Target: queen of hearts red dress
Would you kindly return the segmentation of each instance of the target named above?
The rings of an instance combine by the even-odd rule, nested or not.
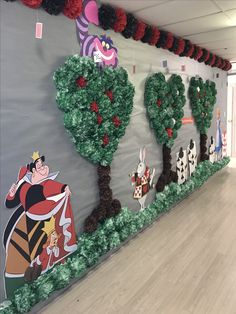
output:
[[[36,258],[43,252],[44,246],[47,240],[47,236],[43,229],[45,222],[50,221],[51,216],[55,216],[55,225],[57,230],[61,235],[58,241],[58,245],[59,249],[54,256],[50,263],[50,268],[57,263],[73,252],[77,249],[76,236],[74,225],[73,215],[69,197],[64,193],[66,185],[60,183],[55,180],[59,172],[50,174],[47,178],[35,184],[31,184],[31,175],[28,171],[25,176],[19,181],[16,194],[12,198],[8,193],[5,204],[7,208],[14,208],[19,206],[15,211],[9,221],[4,233],[4,244],[6,251],[6,258],[5,277],[14,278],[24,277],[25,271]],[[47,271],[47,267],[43,270]]]

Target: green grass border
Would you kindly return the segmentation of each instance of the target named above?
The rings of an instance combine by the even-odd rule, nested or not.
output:
[[[213,164],[208,161],[201,162],[197,167],[192,177],[183,185],[172,183],[161,193],[157,193],[154,202],[141,212],[135,212],[127,208],[123,208],[120,214],[115,217],[107,219],[93,234],[82,234],[78,242],[78,249],[68,258],[64,264],[56,265],[51,271],[44,274],[31,284],[27,284],[16,290],[11,300],[6,300],[0,304],[0,314],[8,314],[25,313],[29,312],[34,305],[49,298],[52,293],[63,288],[67,287],[85,275],[90,269],[99,264],[104,257],[108,256],[141,231],[152,223],[164,213],[168,211],[175,205],[204,184],[210,176],[224,167],[230,162],[230,157],[226,157]]]

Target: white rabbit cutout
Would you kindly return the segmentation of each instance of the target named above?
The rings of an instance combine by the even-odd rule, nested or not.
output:
[[[136,187],[135,188],[133,195],[134,199],[137,199],[140,205],[140,209],[141,211],[145,209],[145,203],[147,195],[149,191],[152,186],[153,179],[155,174],[155,168],[151,171],[152,170],[148,168],[146,164],[146,148],[144,147],[140,148],[139,159],[139,163],[137,167],[136,172],[131,173],[131,177],[132,185]]]

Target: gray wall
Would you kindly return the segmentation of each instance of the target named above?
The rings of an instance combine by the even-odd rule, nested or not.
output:
[[[46,160],[52,171],[60,170],[59,181],[69,185],[73,193],[72,204],[76,225],[77,234],[82,232],[83,221],[94,207],[98,199],[96,168],[77,154],[63,126],[63,114],[58,110],[55,100],[56,91],[52,79],[53,72],[64,62],[66,56],[80,52],[75,31],[75,23],[64,16],[53,17],[40,10],[29,9],[17,2],[9,3],[1,1],[1,177],[1,189],[0,232],[2,236],[6,224],[13,211],[4,207],[4,200],[10,186],[16,179],[19,168],[29,162],[33,151],[38,150],[46,156]],[[143,103],[144,84],[147,76],[154,72],[162,71],[161,62],[167,59],[171,72],[181,74],[180,69],[182,64],[186,64],[186,71],[182,76],[187,87],[189,77],[198,74],[205,79],[213,79],[218,71],[220,76],[216,81],[218,92],[218,99],[217,106],[222,107],[222,112],[226,112],[226,74],[220,70],[213,70],[209,67],[184,58],[181,59],[168,52],[133,41],[124,39],[121,35],[111,32],[107,32],[112,38],[118,50],[120,65],[125,67],[129,73],[130,79],[135,86],[136,91],[131,121],[115,155],[112,165],[112,186],[115,196],[119,198],[123,205],[135,210],[139,209],[138,203],[131,198],[133,190],[128,174],[137,167],[140,146],[147,146],[147,159],[149,167],[155,167],[158,175],[162,169],[161,148],[157,143],[153,133],[150,129]],[[180,146],[186,147],[191,137],[199,143],[199,136],[194,125],[184,125],[179,132],[179,136],[173,149],[173,159]],[[5,253],[3,248],[0,244],[1,263],[0,268],[0,301],[4,298],[3,285],[4,258]],[[43,39],[39,40],[34,38],[34,30],[37,19],[44,24],[43,28]],[[190,116],[191,112],[188,100],[185,107],[185,116]],[[147,203],[151,202],[154,196],[154,190],[148,194]],[[215,135],[215,119],[208,134]],[[91,27],[91,33],[105,33],[100,29]],[[132,65],[136,64],[136,74],[132,74]],[[222,115],[223,124],[227,117]]]

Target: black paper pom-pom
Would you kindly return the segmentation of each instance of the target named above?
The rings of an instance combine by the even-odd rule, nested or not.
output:
[[[178,38],[174,37],[173,43],[171,48],[167,49],[172,52],[173,52],[178,49]]]
[[[97,170],[98,176],[99,178],[105,176],[106,176],[110,174],[110,166],[100,166],[102,165],[98,166]]]
[[[111,206],[108,210],[107,213],[107,217],[112,217],[120,213],[121,209],[121,204],[119,200],[115,199],[114,199],[111,204]]]
[[[122,34],[125,38],[129,38],[134,36],[136,30],[137,24],[137,20],[134,16],[133,14],[129,13],[127,15],[127,23],[126,27],[122,33]]]
[[[198,45],[197,47],[195,44],[193,54],[189,57],[192,59],[193,59],[197,56],[198,52]]]
[[[210,56],[209,59],[204,63],[207,65],[209,65],[211,62],[213,58],[213,54],[211,53],[210,52]]]
[[[97,229],[98,225],[98,221],[95,215],[96,214],[93,214],[89,216],[85,219],[84,227],[84,231],[88,233],[92,233],[93,232]]]
[[[167,32],[162,30],[160,30],[160,36],[158,41],[156,45],[157,48],[165,47],[165,46],[167,39]]]
[[[202,63],[205,59],[208,53],[208,52],[204,47],[203,49],[203,54],[202,55],[198,60],[199,63]]]
[[[185,46],[184,51],[178,56],[184,57],[182,56],[186,56],[186,55],[189,51],[191,47],[192,46],[190,41],[189,40],[185,40]]]
[[[151,26],[147,26],[145,30],[145,32],[143,38],[140,40],[144,43],[149,43],[150,39],[151,41],[152,33],[152,28]]]
[[[98,15],[99,19],[99,24],[104,30],[113,29],[116,21],[116,16],[115,9],[109,5],[107,5],[103,4],[99,9]]]
[[[157,183],[156,186],[156,191],[158,192],[162,192],[164,190],[166,183],[166,178],[164,174],[162,174],[159,178]]]
[[[107,210],[106,206],[102,206],[101,203],[95,210],[94,208],[93,214],[96,218],[98,222],[101,222],[106,218],[107,214]]]
[[[56,15],[60,14],[63,10],[64,9],[66,0],[43,0],[42,2],[42,6],[46,12],[50,14],[51,15]]]

